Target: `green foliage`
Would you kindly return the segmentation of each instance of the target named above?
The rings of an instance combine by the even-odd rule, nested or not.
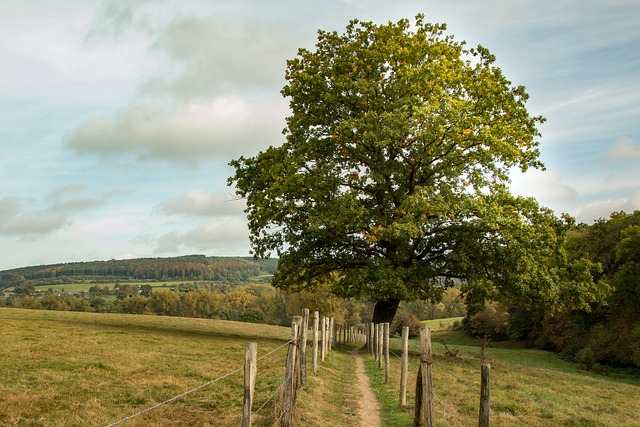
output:
[[[409,327],[409,337],[415,337],[419,336],[423,323],[414,315],[402,312],[398,312],[391,323],[390,328],[390,333],[392,334],[401,336],[404,327]]]
[[[271,275],[275,272],[277,260],[269,259],[254,260],[250,258],[228,257],[207,257],[202,254],[169,258],[153,258],[122,260],[113,260],[26,267],[0,272],[0,289],[22,285],[41,286],[75,282],[89,279],[93,282],[112,282],[116,279],[153,280],[218,280],[245,281],[254,276]]]
[[[492,339],[506,339],[509,335],[509,314],[507,308],[502,304],[494,304],[496,303],[488,305],[481,311],[471,316],[469,324],[470,326],[470,331],[475,335],[489,337]]]
[[[315,51],[300,49],[296,58],[288,61],[283,95],[289,98],[292,115],[287,118],[286,141],[253,157],[231,161],[236,173],[228,180],[247,201],[248,221],[254,253],[261,257],[276,252],[280,260],[273,284],[282,289],[300,290],[330,284],[334,293],[343,297],[367,298],[395,309],[398,301],[438,299],[455,278],[467,280],[465,292],[526,307],[587,308],[603,294],[591,279],[592,264],[580,258],[568,263],[562,245],[572,220],[557,217],[548,209],[542,208],[532,199],[512,196],[507,189],[509,168],[540,168],[537,127],[544,119],[530,116],[525,106],[528,96],[523,86],[513,86],[494,64],[495,58],[484,46],[469,49],[444,32],[446,26],[427,23],[418,15],[414,26],[408,20],[382,25],[352,20],[344,34],[320,31]]]
[[[554,315],[530,312],[529,325],[525,327],[526,322],[520,322],[517,328],[520,337],[526,335],[522,332],[528,327],[528,335],[538,346],[555,348],[568,357],[575,357],[585,368],[601,370],[603,365],[640,367],[640,346],[633,337],[638,335],[637,326],[640,322],[640,210],[630,214],[615,211],[608,219],[600,219],[592,225],[580,224],[570,232],[567,245],[570,260],[574,261],[588,256],[592,276],[596,278],[600,289],[609,295],[591,303],[588,312],[577,305],[573,311]]]

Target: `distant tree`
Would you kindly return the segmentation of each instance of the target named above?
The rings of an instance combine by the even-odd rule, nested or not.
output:
[[[131,295],[133,296],[128,296],[118,302],[118,307],[120,311],[124,313],[135,314],[143,314],[148,312],[147,305],[147,298],[139,295]]]
[[[42,305],[36,297],[30,296],[25,296],[21,297],[14,297],[10,299],[11,306],[15,308],[34,309],[43,309]]]
[[[142,296],[149,297],[152,293],[153,292],[153,288],[151,285],[147,284],[140,286],[140,293]]]
[[[153,291],[148,299],[147,306],[151,312],[158,315],[173,316],[177,315],[180,311],[181,299],[177,292],[169,290],[161,290],[163,289]]]
[[[568,264],[562,245],[573,221],[538,205],[536,200],[512,196],[507,187],[509,169],[542,168],[538,150],[538,126],[544,119],[530,115],[525,106],[528,96],[523,86],[512,86],[495,64],[495,57],[484,47],[469,49],[444,33],[446,26],[428,24],[418,15],[414,27],[408,20],[382,25],[352,20],[344,34],[320,31],[315,51],[300,49],[296,58],[288,61],[283,95],[289,98],[292,115],[287,118],[286,141],[255,156],[231,161],[236,173],[228,181],[246,201],[253,254],[263,258],[276,251],[280,262],[272,283],[278,288],[295,291],[330,284],[334,293],[343,297],[368,298],[375,303],[374,322],[392,321],[400,301],[439,299],[448,279],[460,279],[471,285],[463,289],[477,299],[495,299],[522,306],[551,308],[586,307],[601,294],[591,279],[589,263],[581,259]]]

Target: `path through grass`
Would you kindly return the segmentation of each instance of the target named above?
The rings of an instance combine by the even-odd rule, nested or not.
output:
[[[640,414],[637,403],[640,398],[640,380],[631,376],[617,377],[598,375],[579,370],[575,365],[561,360],[554,354],[538,350],[511,348],[494,348],[490,345],[485,354],[486,359],[491,365],[492,426],[616,426],[640,426]],[[458,331],[448,332],[434,332],[433,337],[434,360],[433,371],[435,398],[435,425],[477,425],[481,360],[479,342]],[[411,425],[414,410],[399,408],[400,340],[395,338],[391,342],[393,354],[391,360],[391,384],[384,384],[384,373],[379,369],[376,361],[367,355],[367,370],[372,379],[372,384],[382,404],[385,426],[390,427]],[[413,405],[415,381],[419,361],[418,342],[411,339],[410,348],[408,402]],[[458,357],[444,357],[446,350],[460,353]]]

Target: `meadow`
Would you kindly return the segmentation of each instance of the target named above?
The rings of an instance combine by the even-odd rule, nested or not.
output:
[[[442,426],[470,426],[478,424],[480,378],[480,367],[484,362],[491,365],[491,426],[572,426],[599,427],[640,426],[640,411],[637,404],[640,399],[640,378],[631,374],[611,372],[607,374],[596,374],[582,370],[575,364],[562,360],[554,353],[534,349],[520,348],[512,343],[489,343],[484,346],[481,340],[466,336],[463,331],[443,330],[433,332],[433,381],[435,400],[435,424]],[[399,388],[401,343],[399,338],[391,338],[391,384],[384,384],[384,373],[373,358],[368,357],[366,365],[376,393],[383,407],[383,425],[390,427],[410,426],[412,421],[416,377],[419,364],[419,346],[417,340],[410,340],[408,399],[410,408],[399,408]]]
[[[289,328],[218,320],[135,315],[67,312],[0,308],[0,425],[39,426],[105,426],[226,375],[242,367],[246,341],[258,342],[258,372],[254,412],[271,398],[283,380]],[[640,426],[640,417],[637,405],[640,395],[640,379],[629,375],[605,375],[586,372],[548,352],[492,343],[483,351],[479,341],[447,328],[433,334],[436,424],[442,426],[477,425],[481,359],[491,364],[492,426]],[[354,391],[354,356],[340,350],[331,352],[316,375],[308,375],[309,386],[300,391],[296,416],[298,426],[328,426],[357,425],[357,395]],[[242,370],[121,424],[128,426],[239,426],[242,409]],[[410,426],[414,409],[398,407],[400,339],[392,337],[391,384],[384,384],[384,374],[370,356],[364,355],[368,373],[381,403],[384,426]],[[408,394],[409,407],[413,404],[414,384],[418,362],[418,342],[412,338]],[[267,404],[254,418],[254,426],[272,425],[272,404]]]
[[[290,328],[227,321],[170,317],[101,314],[0,308],[0,403],[0,425],[39,426],[105,426],[214,380],[243,366],[246,341],[258,342],[258,371],[254,411],[269,399],[283,381],[286,353],[286,343],[290,334]],[[241,370],[224,379],[126,422],[127,426],[219,426],[240,425],[243,394],[243,374]],[[320,406],[320,413],[332,414],[335,419],[348,424],[349,413],[341,414],[340,403],[348,399],[349,382],[344,378],[350,369],[343,365],[352,363],[352,356],[337,353],[323,367],[323,378],[311,378],[309,383],[330,393],[329,402]],[[273,415],[271,405],[267,405],[255,418],[254,426],[271,425]],[[301,409],[299,416],[312,420],[319,411],[315,405],[311,412]]]

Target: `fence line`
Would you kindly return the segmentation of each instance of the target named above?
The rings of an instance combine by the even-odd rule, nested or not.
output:
[[[146,408],[112,423],[108,424],[107,427],[112,427],[131,420],[139,416],[165,405],[175,401],[183,397],[207,387],[215,383],[231,376],[243,370],[245,367],[240,367],[225,374],[215,379],[193,388],[178,395]],[[273,354],[289,345],[294,340],[290,340],[256,359],[256,362],[263,360]],[[264,408],[277,394],[284,384],[284,381],[269,398],[260,406],[258,410],[254,412],[256,414]]]
[[[291,353],[291,344],[294,347],[295,361],[287,360],[287,364],[294,363],[299,364],[293,367],[293,371],[289,373],[285,373],[285,379],[257,410],[253,411],[249,408],[249,414],[258,414],[280,393],[288,382],[293,384],[293,402],[289,402],[290,405],[295,405],[295,397],[297,388],[306,384],[301,383],[301,369],[306,370],[306,363],[300,364],[300,353],[304,353],[307,347],[313,347],[314,351],[314,363],[317,355],[317,345],[319,336],[314,336],[314,342],[308,343],[306,339],[306,330],[309,326],[308,323],[304,325],[305,332],[299,338],[297,334],[283,344],[254,360],[257,368],[257,362],[263,360],[280,350],[288,346]],[[107,427],[113,427],[133,419],[157,408],[177,400],[185,396],[200,390],[237,373],[246,368],[243,366],[227,373],[215,379],[144,409],[107,425]],[[322,335],[323,347],[323,359],[333,348],[336,337],[334,329],[338,326],[334,322],[334,318],[323,318],[323,322]],[[290,415],[285,415],[285,411],[279,411],[275,422],[278,423],[285,417]],[[294,322],[299,321],[303,319],[298,316],[294,316]],[[304,309],[303,312],[308,319],[308,310]],[[251,405],[245,400],[245,406]],[[249,387],[253,390],[255,383]],[[313,316],[318,316],[316,311]],[[251,397],[248,401],[252,403]],[[255,376],[255,370],[252,376]],[[243,414],[243,423],[245,418]],[[303,326],[302,322],[299,326]]]
[[[456,425],[460,426],[464,426],[463,425],[454,413],[450,412],[446,404],[440,399],[439,398],[435,392],[434,393],[434,398],[439,402],[443,409],[443,413],[445,417],[445,418],[454,420],[456,424]]]
[[[172,402],[189,394],[202,389],[210,385],[228,377],[243,370],[243,368],[241,367],[222,376],[185,392],[181,394],[140,411],[132,415],[110,424],[106,427],[111,427],[123,423],[152,410],[157,408],[161,406]]]
[[[283,388],[286,382],[286,380],[280,384],[280,385],[274,392],[271,396],[269,396],[265,402],[255,411],[252,413],[257,414],[258,414]]]
[[[376,332],[383,327],[381,324],[371,324],[370,331],[373,332],[367,335],[368,340],[367,347],[371,349],[372,356],[378,363],[378,368],[382,370],[382,336]],[[480,390],[483,384],[477,385],[461,378],[443,365],[436,363],[431,356],[429,359],[430,363],[436,370],[450,375],[467,388],[476,394],[481,397],[481,408],[483,405],[482,394]],[[534,426],[517,413],[492,399],[489,403],[487,396],[487,401],[491,408],[498,409],[510,415],[522,423],[527,426]],[[461,425],[459,420],[449,410],[445,402],[435,396],[432,389],[431,392],[443,409],[445,418],[452,419],[459,425]],[[407,370],[416,371],[420,377],[420,371],[421,359],[424,355],[417,359],[416,366],[412,364],[407,365]],[[423,352],[419,347],[419,343],[414,340],[410,342],[411,349],[420,354]],[[387,358],[389,354],[401,359],[402,356],[385,347]],[[400,400],[402,406],[402,383]],[[481,410],[481,417],[485,411]],[[407,355],[410,352],[407,346]],[[415,405],[417,409],[418,403],[416,401]]]

